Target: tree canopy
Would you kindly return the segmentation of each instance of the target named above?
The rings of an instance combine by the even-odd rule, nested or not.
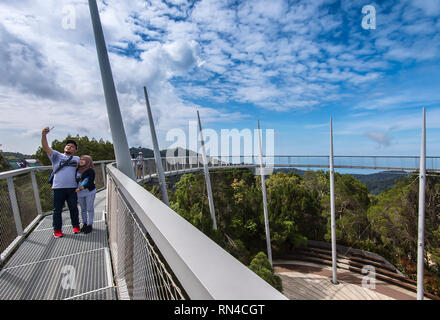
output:
[[[51,143],[51,148],[56,151],[63,152],[65,145],[67,140],[75,140],[78,145],[78,151],[76,155],[80,156],[83,155],[90,155],[94,161],[105,160],[111,160],[115,159],[114,149],[112,143],[108,141],[104,141],[103,139],[96,140],[95,138],[90,139],[86,136],[82,136],[82,137],[78,135],[75,137],[68,135],[63,141],[55,140]],[[50,161],[46,154],[40,146],[36,152],[35,157],[38,160],[44,165],[50,165]]]
[[[417,257],[418,188],[418,174],[397,181],[392,189],[383,192],[377,196],[368,193],[366,185],[348,174],[335,173],[335,195],[337,243],[378,253],[394,264],[410,277],[414,277]],[[255,256],[266,251],[266,244],[260,175],[255,177],[249,169],[210,170],[216,218],[218,229],[213,231],[204,177],[201,173],[183,175],[170,192],[171,207],[185,218],[245,264],[249,265]],[[302,177],[292,172],[286,173],[280,172],[270,175],[266,180],[268,207],[272,252],[275,257],[280,257],[296,248],[307,245],[307,239],[330,241],[330,206],[329,173],[322,171],[307,171]],[[425,257],[426,267],[425,286],[431,293],[440,294],[440,177],[432,174],[428,177],[426,187]],[[270,270],[259,274],[269,282]]]
[[[3,157],[2,152],[0,152],[0,172],[7,171],[12,169],[7,160]]]

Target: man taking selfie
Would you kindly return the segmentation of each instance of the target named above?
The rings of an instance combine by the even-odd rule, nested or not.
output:
[[[73,140],[67,140],[63,153],[53,150],[49,146],[47,140],[47,135],[50,130],[48,126],[42,130],[42,148],[48,156],[52,164],[53,172],[52,188],[53,192],[53,221],[54,237],[59,238],[63,236],[62,229],[62,209],[66,201],[70,212],[71,221],[73,228],[73,233],[80,233],[79,220],[79,213],[77,205],[77,195],[75,191],[77,187],[76,177],[76,173],[79,162],[79,157],[74,155],[77,151],[77,143]]]

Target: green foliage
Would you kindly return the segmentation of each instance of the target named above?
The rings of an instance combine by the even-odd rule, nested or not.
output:
[[[32,158],[32,155],[23,154],[19,152],[2,152],[3,157],[7,159],[7,160],[11,160],[26,159]]]
[[[63,141],[54,140],[51,145],[52,149],[62,153],[64,152],[64,148],[67,140],[71,139],[76,141],[78,145],[78,149],[77,156],[86,155],[90,155],[94,161],[105,160],[110,160],[115,159],[115,156],[113,146],[111,142],[100,139],[99,141],[94,138],[90,139],[86,136],[80,137],[78,134],[75,138],[69,135]],[[41,164],[46,165],[51,165],[50,161],[45,152],[43,151],[41,145],[36,152],[35,159],[39,160]]]
[[[265,227],[263,209],[260,177],[255,177],[250,170],[236,169],[229,171],[217,171],[211,172],[211,178],[216,211],[217,231],[212,230],[212,220],[210,214],[205,182],[203,174],[188,174],[183,176],[175,186],[175,191],[170,197],[172,208],[200,230],[215,240],[233,255],[243,262],[248,262],[258,252],[266,247]],[[301,178],[293,174],[286,174],[280,173],[271,177],[267,180],[269,215],[269,223],[271,231],[271,241],[274,254],[281,254],[287,252],[293,248],[306,246],[308,236],[313,237],[324,236],[324,227],[319,228],[314,224],[307,223],[307,219],[322,219],[320,205],[318,201],[312,197],[300,183]]]
[[[415,263],[417,259],[418,219],[418,181],[418,175],[414,174],[408,178],[400,181],[390,190],[384,192],[378,196],[377,203],[368,209],[367,216],[371,224],[375,240],[379,241],[390,248],[396,257],[404,257]],[[426,256],[427,263],[438,269],[440,261],[440,221],[439,217],[440,207],[440,177],[436,176],[428,176],[426,183],[425,206],[425,249],[431,260],[430,262]]]
[[[41,206],[43,212],[47,212],[52,211],[53,207],[53,199],[52,186],[47,183],[47,181],[50,173],[49,169],[44,171],[35,171],[38,188]]]
[[[146,184],[142,185],[144,189],[145,189],[155,196],[156,197],[161,200],[162,200],[161,191],[159,186],[157,185]]]
[[[219,243],[221,238],[219,232],[213,229],[213,223],[210,214],[208,200],[206,196],[204,180],[202,175],[198,174],[189,174],[187,175],[183,175],[181,179],[175,186],[176,190],[173,197],[174,201],[171,202],[171,208],[216,242]]]
[[[1,152],[0,153],[0,172],[11,170],[12,170],[12,169],[8,162],[3,156]]]
[[[321,239],[324,230],[322,227],[323,221],[320,204],[318,200],[313,193],[308,191],[306,187],[302,184],[302,178],[293,172],[286,174],[281,172],[270,176],[267,180],[268,203],[269,219],[271,231],[271,238],[274,252],[283,253],[290,251],[295,247],[302,247],[306,246],[307,238],[316,239]],[[260,176],[256,179],[261,182]],[[314,220],[314,224],[309,222]]]
[[[369,174],[363,175],[365,174],[353,174],[351,175],[360,181],[365,184],[370,194],[374,195],[378,195],[384,191],[388,190],[392,188],[396,182],[408,176],[407,172],[401,171],[384,171],[376,173]]]
[[[242,240],[233,240],[228,236],[225,233],[226,239],[226,243],[225,250],[226,250],[245,265],[249,264],[251,259],[251,255],[247,247],[243,242]]]
[[[339,241],[348,244],[354,243],[368,238],[370,232],[369,229],[369,223],[365,214],[368,208],[370,201],[366,185],[354,178],[350,175],[346,174],[345,175],[335,174],[335,192],[336,214],[338,217],[337,228],[338,232],[337,236]],[[331,234],[329,227],[327,235]]]
[[[1,210],[0,217],[0,223],[1,237],[2,241],[0,241],[0,252],[3,252],[14,239],[17,235],[15,228],[15,224],[12,212],[12,208],[9,199],[9,193],[7,184],[6,179],[0,179],[0,206]]]
[[[280,277],[274,274],[274,271],[265,253],[260,251],[254,258],[250,264],[249,268],[264,280],[279,291],[281,292],[283,291],[282,282]]]
[[[177,212],[247,266],[252,259],[253,270],[275,287],[277,280],[272,279],[273,271],[262,261],[253,259],[260,251],[266,251],[266,244],[261,186],[261,178],[252,174],[249,169],[234,169],[210,171],[213,192],[216,218],[218,229],[213,231],[204,177],[202,174],[185,174],[175,185],[175,192],[170,191],[171,207]],[[335,198],[337,233],[337,243],[360,249],[378,253],[394,264],[410,277],[414,277],[417,253],[418,185],[416,175],[399,180],[392,189],[383,192],[377,196],[369,194],[366,185],[351,176],[335,173]],[[281,257],[295,248],[306,246],[308,239],[330,241],[330,208],[329,173],[322,171],[307,171],[301,176],[292,172],[287,173],[279,172],[268,177],[266,181],[271,242],[273,255]],[[430,174],[426,184],[425,259],[427,270],[425,289],[434,294],[440,290],[440,177]],[[158,197],[159,192],[157,187],[149,189]]]
[[[366,186],[358,180],[347,174],[342,175],[335,172],[335,206],[337,238],[338,243],[348,245],[368,239],[370,233],[368,220],[366,216],[366,212],[370,204],[370,197]],[[325,219],[326,223],[326,233],[324,238],[329,242],[331,238],[331,229],[330,218],[331,210],[330,206],[329,173],[321,170],[316,172],[308,171],[304,176],[304,184],[308,190],[312,193],[319,199],[322,209],[322,215]]]

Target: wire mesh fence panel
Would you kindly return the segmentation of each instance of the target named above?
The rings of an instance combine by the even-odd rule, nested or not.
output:
[[[155,284],[155,277],[153,272],[153,268],[151,262],[151,253],[149,250],[148,246],[145,246],[143,240],[143,236],[139,228],[134,228],[134,253],[133,270],[135,282],[134,280],[133,285],[133,300],[159,300]]]
[[[161,158],[162,167],[164,171],[166,171],[166,167],[167,163],[166,158]]]
[[[109,223],[110,245],[115,277],[118,289],[118,294],[120,299],[128,299],[137,300],[141,299],[154,300],[161,300],[184,299],[181,288],[177,285],[175,280],[165,265],[153,243],[146,233],[143,227],[139,224],[134,215],[117,189],[112,179],[109,179],[108,193],[110,198],[109,205]]]
[[[149,175],[156,174],[156,167],[155,160],[153,159],[148,159],[147,162],[148,173]]]
[[[35,175],[37,183],[41,206],[42,208],[42,212],[48,212],[52,211],[53,207],[53,194],[51,185],[48,182],[48,178],[51,171],[49,170],[46,170],[42,171],[36,171]]]
[[[100,189],[104,187],[104,180],[102,172],[102,166],[106,164],[98,163],[100,164],[94,164],[95,178],[95,183],[96,189]]]
[[[37,217],[38,213],[37,207],[32,184],[30,173],[26,173],[13,178],[15,190],[21,219],[23,230]]]
[[[13,216],[11,203],[7,184],[6,180],[1,179],[0,182],[0,253],[4,251],[12,242],[18,235],[17,233]]]
[[[438,157],[427,157],[427,168],[433,170],[440,170],[440,158]]]
[[[191,166],[190,162],[189,157],[185,157],[184,160],[184,169],[190,169],[191,167]]]
[[[150,177],[152,173],[152,171],[149,165],[148,164],[150,160],[148,159],[144,159],[144,171],[145,177]]]

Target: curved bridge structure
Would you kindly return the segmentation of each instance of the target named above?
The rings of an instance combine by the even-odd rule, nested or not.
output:
[[[355,169],[399,171],[418,171],[420,167],[420,156],[334,156],[334,168],[339,169]],[[314,169],[329,169],[329,156],[289,155],[282,155],[278,156],[262,156],[268,175],[273,168],[291,168]],[[203,164],[202,155],[197,156],[187,156],[167,158],[162,158],[162,165],[166,175],[173,175],[198,171],[203,170]],[[249,168],[258,170],[260,165],[257,156],[232,156],[230,157],[208,157],[208,167],[212,169],[237,168]],[[148,179],[155,176],[156,170],[154,158],[144,159],[144,163],[142,167],[142,179]],[[428,156],[426,159],[426,170],[432,172],[440,172],[440,156]],[[135,167],[135,161],[133,160],[133,167]]]
[[[46,182],[50,167],[34,167],[0,173],[0,265],[0,299],[262,299],[288,299],[273,288],[163,203],[139,185],[157,177],[154,159],[144,159],[141,178],[136,182],[129,178],[114,166],[113,161],[95,161],[97,193],[96,205],[95,230],[89,235],[74,235],[69,224],[68,211],[63,212],[65,238],[56,239],[52,237],[51,216],[52,201],[50,187]],[[417,166],[411,166],[406,162],[417,161],[417,157],[396,158],[390,157],[341,157],[341,161],[351,158],[350,163],[339,163],[340,168],[364,167],[369,168],[385,168],[389,170],[417,170]],[[289,167],[326,168],[325,160],[329,157],[314,156],[282,156],[264,160],[275,167]],[[204,170],[200,157],[162,158],[165,175],[173,175]],[[241,158],[235,161],[210,158],[208,168],[257,168],[255,160]],[[438,171],[439,158],[432,156],[432,166],[427,169]],[[376,165],[385,159],[393,159],[385,164]],[[361,166],[353,160],[366,162]],[[379,162],[371,164],[372,158]],[[280,268],[286,263],[280,262]]]
[[[172,210],[138,184],[120,171],[109,161],[95,163],[95,171],[102,172],[101,178],[97,173],[97,184],[101,191],[97,193],[95,227],[90,235],[74,235],[68,222],[68,212],[63,212],[64,238],[53,239],[50,214],[51,204],[51,191],[46,181],[50,167],[35,167],[0,173],[1,234],[0,239],[2,268],[0,272],[0,299],[222,299],[281,300],[285,297]]]

